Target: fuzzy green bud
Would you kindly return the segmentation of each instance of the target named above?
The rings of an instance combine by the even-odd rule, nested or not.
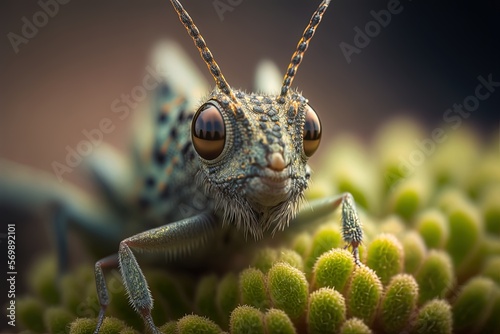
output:
[[[199,333],[214,334],[218,334],[222,332],[219,326],[218,326],[210,320],[206,318],[200,316],[194,315],[187,315],[182,318],[178,320],[177,324],[178,334],[195,334]]]
[[[312,246],[312,238],[310,234],[305,232],[299,234],[293,239],[292,246],[291,248],[296,252],[303,258],[301,259],[306,259],[309,253]]]
[[[443,300],[435,299],[425,304],[419,311],[413,323],[411,334],[418,334],[425,333],[428,334],[452,334],[453,324],[450,304]]]
[[[500,255],[490,257],[485,264],[482,272],[484,276],[489,278],[496,282],[496,284],[500,286]]]
[[[279,254],[278,261],[287,263],[301,271],[305,270],[304,269],[304,265],[303,260],[299,253],[295,251],[288,249],[284,248],[280,250],[279,249]]]
[[[240,297],[241,303],[245,305],[249,305],[257,308],[261,310],[264,310],[269,307],[269,301],[267,296],[266,285],[266,279],[264,274],[260,270],[253,268],[249,268],[240,273],[239,279],[240,293]]]
[[[390,195],[389,201],[390,211],[395,213],[401,217],[408,223],[424,205],[428,199],[428,189],[427,180],[422,177],[411,177],[403,180],[397,184],[395,186]]]
[[[453,266],[448,254],[441,251],[431,250],[428,255],[417,274],[415,275],[420,288],[420,292],[419,303],[421,304],[429,300],[436,298],[444,298],[447,292],[451,290],[455,283]]]
[[[421,236],[417,233],[413,231],[409,231],[403,238],[402,243],[405,256],[404,257],[404,272],[411,274],[415,274],[421,266],[427,254],[427,250],[423,240]]]
[[[406,231],[407,227],[406,225],[399,216],[393,215],[391,215],[386,218],[378,223],[377,226],[377,232],[375,236],[375,237],[382,233],[392,234],[393,235],[398,236],[402,234]]]
[[[59,289],[56,283],[57,281],[56,277],[57,273],[57,264],[54,257],[45,257],[38,260],[35,265],[31,270],[29,277],[29,284],[35,293],[46,303],[52,305],[59,303],[60,297]]]
[[[159,329],[160,331],[165,334],[178,334],[177,329],[177,322],[175,321],[170,321],[159,327]]]
[[[482,201],[481,208],[482,213],[485,225],[486,231],[492,235],[500,238],[500,186],[497,185],[496,187],[493,187],[486,192]]]
[[[50,307],[45,311],[44,316],[45,327],[47,328],[50,333],[69,333],[69,325],[75,318],[75,316],[65,309],[61,307]]]
[[[238,305],[239,301],[238,279],[235,274],[231,273],[227,273],[222,279],[219,284],[217,288],[216,297],[216,302],[219,312],[220,317],[223,321],[222,324],[224,328],[229,324],[227,323],[230,314],[234,308]]]
[[[489,317],[486,321],[482,329],[482,333],[500,333],[500,317],[498,316],[500,313],[500,286],[497,285],[494,290],[495,290],[491,297],[491,304],[492,304]]]
[[[232,313],[230,319],[230,332],[233,334],[239,334],[254,333],[256,334],[265,333],[265,329],[262,312],[252,307],[244,305],[236,308]]]
[[[274,307],[281,309],[286,312],[293,321],[305,313],[307,304],[309,287],[306,279],[304,273],[286,263],[277,263],[269,270],[267,277],[268,288],[272,303]]]
[[[319,228],[314,235],[311,250],[305,262],[306,274],[310,274],[315,263],[318,257],[324,253],[332,249],[340,246],[342,241],[342,237],[340,232],[338,228],[330,226],[331,225],[327,224]]]
[[[449,235],[448,224],[447,220],[445,216],[441,211],[435,209],[431,209],[424,212],[417,218],[417,222],[416,227],[423,239],[428,248],[442,249],[446,245]]]
[[[468,266],[467,259],[473,257],[482,238],[482,231],[481,220],[478,212],[469,201],[450,208],[448,212],[448,217],[450,234],[446,248],[452,259],[454,266],[459,273],[465,270],[464,266]]]
[[[363,265],[356,268],[352,276],[350,284],[347,291],[346,300],[347,308],[349,317],[356,317],[362,319],[366,324],[370,325],[373,321],[382,293],[382,285],[379,278],[374,271]]]
[[[425,132],[413,120],[405,119],[397,119],[387,123],[377,131],[377,135],[375,139],[375,152],[380,161],[381,169],[379,173],[385,191],[387,192],[397,184],[412,174],[414,168],[410,160],[409,154],[415,150],[415,146],[414,142],[415,138],[424,138]]]
[[[368,248],[366,265],[375,271],[380,278],[381,282],[385,285],[388,283],[391,277],[403,271],[404,257],[402,244],[392,235],[388,234],[382,234],[372,241]]]
[[[307,315],[308,334],[321,333],[336,333],[346,318],[346,308],[343,296],[339,292],[329,288],[321,288],[311,294],[309,301]]]
[[[384,332],[389,333],[401,333],[407,325],[411,316],[416,308],[418,297],[418,286],[414,278],[407,274],[400,274],[393,277],[386,289],[379,311],[380,316]]]
[[[264,273],[267,273],[269,270],[277,260],[278,258],[278,254],[277,250],[268,247],[261,249],[256,252],[250,265],[260,270]]]
[[[123,331],[134,331],[121,320],[113,317],[106,317],[103,322],[99,332],[99,334],[113,334],[120,333]],[[97,320],[95,319],[80,318],[71,323],[69,334],[84,334],[93,333],[95,329],[97,324]]]
[[[357,318],[351,318],[346,321],[345,321],[340,330],[340,334],[371,334],[373,333],[369,327],[361,320]]]
[[[454,326],[456,329],[462,332],[470,332],[479,330],[489,316],[494,299],[496,287],[494,283],[491,279],[480,277],[475,277],[465,284],[460,291],[452,307]]]
[[[265,329],[267,334],[295,334],[296,332],[294,326],[292,322],[286,313],[281,310],[277,309],[269,309],[264,316]]]
[[[46,331],[44,323],[43,315],[44,305],[37,299],[31,298],[27,298],[19,299],[15,301],[16,313],[16,319],[22,327],[35,332],[42,332]]]
[[[77,318],[76,320],[71,323],[69,333],[72,334],[84,334],[93,333],[95,330],[97,323],[97,319],[83,318]]]
[[[494,149],[485,154],[481,158],[480,163],[475,166],[473,173],[469,173],[469,178],[467,187],[470,194],[474,197],[478,197],[481,192],[488,188],[493,184],[500,184],[500,169],[497,167],[500,166],[500,157],[498,153],[498,147],[499,146],[495,145]]]
[[[352,255],[349,251],[342,249],[333,249],[321,255],[317,260],[313,270],[313,280],[312,280],[314,289],[325,287],[335,288],[338,291],[343,292],[353,271],[355,266]]]

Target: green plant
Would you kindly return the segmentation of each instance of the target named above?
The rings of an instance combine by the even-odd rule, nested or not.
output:
[[[360,217],[364,226],[365,240],[360,249],[362,266],[355,266],[351,254],[342,246],[338,212],[318,223],[311,231],[301,232],[278,248],[261,248],[248,260],[249,268],[237,273],[230,272],[223,276],[207,275],[195,282],[159,269],[145,271],[155,299],[154,317],[164,333],[217,333],[223,331],[234,333],[401,333],[439,333],[500,332],[500,163],[498,147],[484,145],[468,130],[447,133],[447,140],[435,146],[435,150],[430,156],[423,153],[424,161],[414,166],[405,165],[418,147],[413,142],[424,137],[422,130],[410,122],[398,121],[385,126],[375,138],[374,146],[368,149],[350,137],[339,137],[333,145],[323,150],[324,162],[320,164],[307,197],[317,198],[345,191],[351,192],[361,208]],[[20,325],[30,332],[71,333],[93,333],[98,308],[91,263],[74,270],[56,286],[54,258],[36,263],[31,275],[31,296],[18,301],[18,318]],[[108,278],[112,303],[101,333],[134,333],[142,330],[142,322],[127,304],[119,277],[111,274]]]

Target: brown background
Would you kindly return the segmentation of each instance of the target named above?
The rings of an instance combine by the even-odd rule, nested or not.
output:
[[[0,3],[1,60],[0,95],[0,156],[50,171],[52,161],[64,161],[66,144],[74,147],[82,138],[81,130],[95,128],[101,119],[111,115],[110,102],[141,82],[151,49],[158,40],[169,37],[180,42],[205,74],[207,70],[167,0],[131,1],[91,1],[75,0],[60,6],[58,14],[15,54],[6,36],[8,32],[20,33],[23,15],[30,19],[40,8],[35,1],[8,1]],[[499,6],[497,1],[463,2],[442,1],[430,3],[423,1],[402,1],[403,9],[379,35],[348,64],[340,51],[339,42],[353,43],[354,26],[362,27],[372,19],[369,11],[387,8],[387,1],[333,1],[305,57],[294,83],[309,99],[322,118],[326,135],[331,137],[342,131],[348,131],[369,140],[378,126],[396,115],[408,115],[424,123],[431,129],[441,124],[444,111],[473,93],[477,83],[476,76],[493,73],[493,78],[500,82],[499,58]],[[284,72],[301,33],[319,1],[303,0],[244,0],[220,21],[211,0],[183,1],[206,40],[231,85],[251,90],[255,66],[260,59],[267,57],[276,62]],[[18,247],[26,253],[19,255],[20,266],[30,263],[34,251],[46,248],[49,232],[35,224],[18,227]],[[466,121],[488,136],[498,133],[500,92],[496,92]],[[128,124],[118,124],[117,129],[105,139],[120,147],[126,147]],[[77,170],[65,178],[84,186],[86,177]]]
[[[17,56],[13,51],[6,36],[8,32],[20,33],[23,15],[29,18],[41,8],[34,2],[3,1],[0,8],[2,14],[1,71],[0,130],[1,136],[0,155],[49,170],[51,161],[64,159],[64,145],[75,145],[81,137],[81,129],[95,127],[102,118],[110,115],[110,102],[141,82],[151,49],[158,40],[167,37],[180,41],[205,74],[206,70],[187,35],[181,26],[168,1],[89,1],[73,0],[59,8],[59,12],[27,45],[21,45]],[[344,41],[352,44],[355,26],[362,26],[373,18],[368,12],[387,8],[387,1],[334,1],[308,51],[294,83],[312,102],[325,124],[327,135],[347,130],[368,138],[377,126],[394,115],[409,114],[433,126],[441,124],[443,112],[454,103],[459,103],[475,89],[477,76],[493,73],[493,77],[500,78],[498,45],[499,37],[499,6],[492,1],[476,2],[470,5],[444,2],[430,5],[420,1],[402,1],[403,9],[379,35],[347,65],[338,45]],[[226,12],[224,21],[220,21],[211,1],[186,1],[186,6],[205,37],[230,84],[248,90],[252,89],[253,72],[258,61],[264,57],[272,58],[284,72],[298,39],[318,2],[307,0],[266,1],[244,0],[231,12]],[[481,104],[480,108],[469,121],[490,131],[499,126],[494,122],[500,94]],[[127,126],[122,126],[106,139],[119,145],[126,139]]]

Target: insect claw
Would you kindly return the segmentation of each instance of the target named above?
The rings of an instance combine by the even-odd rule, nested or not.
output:
[[[358,246],[353,246],[353,250],[352,252],[354,259],[354,263],[355,263],[357,267],[359,267],[361,266],[361,262],[359,258],[359,251]]]
[[[351,244],[346,244],[343,249],[347,250],[351,245],[352,249],[352,253],[354,260],[354,262],[358,267],[361,266],[361,262],[359,258],[359,250],[358,245],[352,244],[354,243],[349,243]]]
[[[145,310],[142,312],[142,316],[149,331],[153,334],[162,334],[162,333],[155,325],[150,312],[149,310]]]

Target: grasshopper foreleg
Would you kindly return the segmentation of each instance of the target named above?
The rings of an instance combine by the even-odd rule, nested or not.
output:
[[[95,333],[98,333],[104,319],[105,309],[109,303],[109,299],[102,268],[119,264],[122,278],[131,304],[144,320],[146,327],[153,333],[160,333],[154,324],[151,314],[153,306],[153,300],[144,275],[132,251],[133,250],[179,253],[198,246],[211,236],[216,228],[216,221],[212,214],[206,212],[202,214],[156,228],[137,234],[122,241],[117,255],[112,255],[97,262],[95,268],[97,291],[101,308]]]

